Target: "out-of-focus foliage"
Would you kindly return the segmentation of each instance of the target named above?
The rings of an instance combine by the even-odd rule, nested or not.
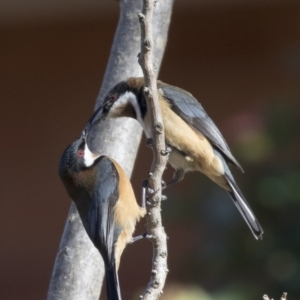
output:
[[[281,295],[286,290],[292,298],[298,299],[300,295],[300,172],[299,164],[300,151],[300,111],[296,102],[287,100],[271,102],[269,108],[264,111],[248,112],[239,116],[233,116],[230,122],[236,118],[240,124],[231,124],[238,129],[234,137],[229,143],[235,156],[240,160],[246,172],[242,174],[232,169],[237,182],[251,205],[265,232],[263,241],[256,241],[227,194],[204,176],[197,174],[187,174],[186,180],[167,192],[171,200],[164,202],[164,214],[167,221],[172,224],[167,227],[167,232],[171,232],[172,228],[188,227],[192,232],[186,256],[178,262],[177,267],[181,275],[180,281],[200,286],[210,294],[213,299],[222,300],[249,299],[261,299],[263,294]],[[172,245],[172,238],[176,239],[180,237],[171,235],[169,244],[170,260],[176,251],[176,246]],[[190,294],[182,292],[183,297],[171,299],[195,299]],[[243,121],[246,117],[248,125],[243,127]],[[198,299],[208,299],[199,295]],[[173,281],[171,272],[169,281]]]

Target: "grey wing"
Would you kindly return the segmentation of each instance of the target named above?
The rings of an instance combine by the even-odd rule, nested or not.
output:
[[[162,83],[158,81],[158,88],[162,90],[163,96],[168,100],[171,105],[172,110],[183,119],[192,127],[203,134],[212,144],[212,145],[220,150],[224,156],[226,160],[230,162],[237,167],[243,172],[242,168],[235,158],[233,156],[224,138],[221,133],[217,127],[207,114],[201,104],[189,93],[179,88]]]
[[[100,252],[106,264],[111,266],[114,262],[114,245],[117,240],[121,230],[114,222],[114,208],[119,198],[119,189],[118,191],[119,177],[118,172],[113,163],[108,157],[102,156],[96,166],[97,170],[97,184],[94,196],[90,204],[85,227],[88,234],[95,246]]]

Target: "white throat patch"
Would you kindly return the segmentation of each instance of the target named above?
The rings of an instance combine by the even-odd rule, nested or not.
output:
[[[94,162],[100,155],[97,155],[91,152],[88,147],[86,143],[85,145],[84,152],[84,163],[86,167],[88,167],[92,166]]]
[[[119,97],[116,103],[117,105],[117,102],[120,106],[125,105],[129,103],[131,104],[135,111],[137,120],[143,128],[146,136],[148,137],[146,138],[150,138],[150,135],[148,130],[145,125],[145,123],[142,117],[140,107],[136,96],[133,92],[129,91],[127,91]]]

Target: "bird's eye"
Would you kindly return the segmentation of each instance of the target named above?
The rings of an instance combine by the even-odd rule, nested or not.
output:
[[[117,99],[117,94],[113,94],[109,96],[109,101],[111,102],[115,102]]]
[[[83,157],[84,155],[84,151],[81,149],[80,148],[77,152],[77,156],[79,157]]]

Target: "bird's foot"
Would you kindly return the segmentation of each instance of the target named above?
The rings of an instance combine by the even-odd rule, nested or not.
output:
[[[152,235],[150,235],[146,232],[142,234],[135,237],[132,237],[132,238],[129,243],[131,243],[131,244],[141,239],[147,238],[145,239],[151,239],[152,237]]]

